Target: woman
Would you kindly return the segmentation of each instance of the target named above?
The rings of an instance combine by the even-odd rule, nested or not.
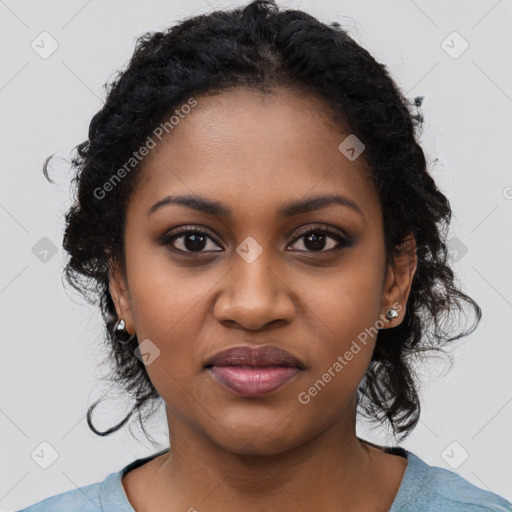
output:
[[[24,511],[281,511],[511,511],[512,505],[497,495],[478,488],[452,472],[431,466],[402,447],[380,447],[356,436],[356,413],[380,422],[388,421],[397,437],[404,439],[419,421],[420,405],[412,362],[428,349],[436,350],[474,330],[482,314],[478,305],[458,288],[448,263],[444,234],[451,215],[449,202],[432,181],[414,131],[423,119],[402,95],[386,70],[336,24],[328,26],[300,11],[280,11],[272,1],[256,1],[243,8],[190,18],[164,32],[142,35],[127,69],[112,82],[104,107],[92,118],[88,140],[78,146],[76,203],[67,214],[64,247],[71,257],[65,270],[68,281],[84,293],[92,288],[99,298],[116,373],[114,379],[136,400],[133,410],[121,423],[102,433],[92,425],[93,405],[88,412],[89,427],[100,436],[119,430],[135,411],[144,430],[141,411],[164,399],[171,448],[137,460],[100,482],[45,499]],[[449,332],[446,325],[467,306],[475,313],[475,322],[464,332]]]

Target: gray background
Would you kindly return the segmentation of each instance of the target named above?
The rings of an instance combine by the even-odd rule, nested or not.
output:
[[[98,379],[107,370],[99,365],[102,355],[102,327],[99,312],[62,284],[63,252],[61,245],[64,214],[70,202],[68,164],[71,149],[86,138],[89,121],[102,104],[103,84],[128,62],[137,36],[149,30],[158,30],[186,16],[246,3],[208,0],[120,2],[110,0],[50,1],[0,0],[0,123],[1,157],[0,220],[2,255],[0,274],[1,367],[0,440],[0,508],[5,511],[17,509],[54,494],[99,481],[136,458],[148,455],[167,445],[163,409],[148,428],[160,444],[153,446],[140,435],[134,440],[127,429],[105,439],[90,433],[85,420],[87,406],[109,390],[109,384]],[[450,237],[454,267],[465,290],[482,306],[483,319],[474,334],[453,346],[455,362],[451,370],[445,359],[437,358],[420,370],[424,380],[421,422],[404,445],[431,464],[456,471],[471,482],[512,499],[512,445],[510,438],[512,421],[511,356],[512,277],[510,269],[512,222],[511,146],[512,82],[511,52],[512,0],[476,0],[310,1],[283,2],[279,5],[304,9],[325,22],[338,21],[362,45],[387,66],[408,97],[423,95],[425,123],[421,141],[439,187],[450,198],[454,214]],[[114,394],[95,418],[101,429],[120,420],[130,405]],[[46,470],[30,455],[46,441],[59,456]],[[377,442],[393,444],[386,430],[372,431],[360,424],[359,434]],[[50,185],[40,172],[44,158],[57,151],[51,172],[58,184]],[[56,51],[44,59],[30,45],[51,49],[51,38],[39,35],[45,30],[58,44]],[[42,445],[47,457],[53,450]]]

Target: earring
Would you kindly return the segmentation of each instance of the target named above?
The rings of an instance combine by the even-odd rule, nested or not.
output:
[[[117,324],[115,328],[114,333],[116,337],[119,342],[126,343],[130,341],[135,337],[135,333],[132,335],[130,335],[126,328],[126,325],[124,319],[121,319]]]
[[[395,309],[388,309],[386,313],[386,317],[390,320],[391,320],[399,316],[397,310]]]

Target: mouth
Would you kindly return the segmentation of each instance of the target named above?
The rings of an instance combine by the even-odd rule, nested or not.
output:
[[[265,346],[254,348],[247,346],[239,346],[217,353],[203,366],[214,378],[218,382],[240,396],[249,397],[258,397],[266,395],[282,387],[289,382],[304,369],[304,364],[289,352],[274,346]]]

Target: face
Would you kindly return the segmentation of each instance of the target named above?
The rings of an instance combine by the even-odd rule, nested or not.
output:
[[[401,268],[386,267],[382,216],[379,200],[362,156],[350,161],[337,147],[349,135],[331,122],[322,100],[277,88],[269,94],[240,89],[196,98],[197,104],[144,160],[139,179],[128,206],[125,232],[126,276],[118,269],[112,273],[110,287],[119,317],[125,319],[129,333],[136,332],[143,353],[148,353],[146,371],[166,405],[171,436],[174,429],[186,429],[227,450],[240,453],[255,445],[258,453],[277,453],[304,443],[331,427],[354,424],[356,390],[370,362],[377,328],[397,325],[402,319],[415,265],[408,260]],[[301,368],[274,367],[249,375],[255,368],[221,369],[220,373],[204,367],[217,352],[239,346],[253,348],[269,346],[284,350],[302,364]],[[392,321],[383,320],[385,312],[394,305],[400,315]],[[170,196],[201,198],[203,202],[164,200]],[[309,201],[323,196],[339,196],[338,201]],[[233,380],[253,382],[252,386],[230,386]],[[270,384],[253,384],[259,379]]]

